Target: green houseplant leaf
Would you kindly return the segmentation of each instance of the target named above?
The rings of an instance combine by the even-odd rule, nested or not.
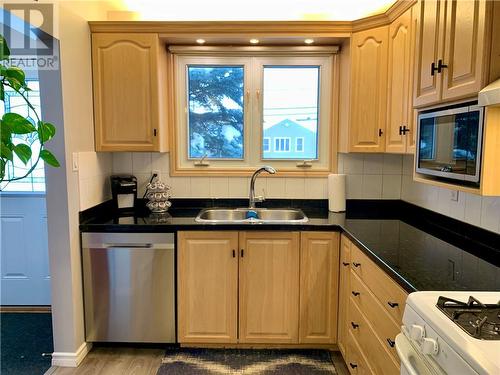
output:
[[[32,155],[32,151],[30,147],[28,145],[24,144],[18,144],[14,146],[13,150],[14,152],[22,162],[26,165],[30,159]]]
[[[28,134],[37,130],[30,121],[22,116],[18,114],[14,113],[6,113],[2,118],[2,122],[6,123],[10,128],[12,133],[17,134]]]
[[[42,121],[38,121],[38,135],[41,142],[44,143],[48,141],[54,137],[56,132],[56,128],[53,124],[46,122]]]
[[[9,58],[10,54],[10,50],[5,39],[1,34],[0,36],[0,60],[6,60]]]
[[[3,142],[2,142],[0,146],[0,157],[4,159],[12,161],[13,159],[13,154],[11,149]]]
[[[61,165],[60,164],[53,154],[49,151],[45,149],[44,149],[40,151],[40,157],[48,164],[54,167],[58,167]]]

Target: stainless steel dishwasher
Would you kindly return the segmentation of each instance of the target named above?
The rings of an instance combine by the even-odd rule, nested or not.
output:
[[[159,343],[175,342],[175,281],[174,268],[175,261],[174,234],[164,233],[83,233],[82,238],[83,260],[83,272],[86,340],[90,342],[136,342]]]

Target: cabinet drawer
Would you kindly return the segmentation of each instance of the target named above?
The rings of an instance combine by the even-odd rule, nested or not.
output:
[[[353,245],[351,251],[351,264],[353,272],[367,285],[368,285],[371,291],[380,302],[385,309],[398,325],[401,323],[407,296],[407,293],[400,288],[395,282],[359,249]]]
[[[347,366],[351,374],[362,375],[369,375],[374,374],[372,370],[369,366],[364,354],[350,331],[347,335],[346,346],[347,351],[346,362]]]
[[[384,375],[399,374],[399,366],[393,357],[386,348],[386,345],[381,342],[377,337],[375,333],[357,306],[352,297],[351,296],[349,306],[349,316],[352,323],[349,329],[350,334],[355,338],[361,350],[366,356],[369,365],[375,374]]]
[[[357,296],[352,295],[352,299],[359,309],[359,310],[363,312],[373,328],[379,339],[384,343],[398,363],[399,361],[395,347],[390,345],[395,342],[395,337],[400,331],[399,325],[394,323],[392,319],[368,288],[359,278],[355,273],[351,271],[350,279],[352,292]]]

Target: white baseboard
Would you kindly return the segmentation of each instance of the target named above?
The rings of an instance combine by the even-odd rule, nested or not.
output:
[[[92,343],[84,342],[78,349],[76,352],[54,352],[52,355],[52,366],[65,367],[77,367],[82,361],[88,353],[92,347]]]

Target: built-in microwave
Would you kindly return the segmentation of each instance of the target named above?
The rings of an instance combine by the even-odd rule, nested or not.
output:
[[[416,161],[416,172],[438,178],[460,181],[464,184],[479,184],[480,177],[481,152],[483,128],[483,107],[478,106],[476,101],[472,103],[465,103],[436,110],[423,111],[418,114]]]

